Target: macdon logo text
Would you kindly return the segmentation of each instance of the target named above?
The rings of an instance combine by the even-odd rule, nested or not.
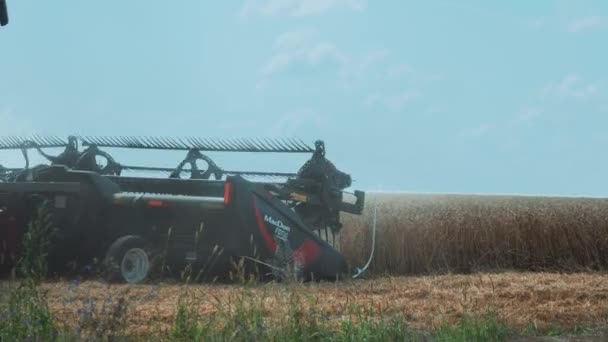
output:
[[[291,229],[290,227],[285,225],[281,220],[278,220],[274,219],[268,215],[264,215],[264,221],[265,221],[275,226],[278,229],[275,229],[275,236],[280,239],[285,241],[287,240],[287,236]]]

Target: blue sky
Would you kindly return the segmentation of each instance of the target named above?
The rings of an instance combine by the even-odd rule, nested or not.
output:
[[[455,1],[275,0],[239,1],[58,1],[8,0],[11,23],[0,30],[0,135],[37,134],[145,135],[223,137],[296,137],[312,143],[318,137],[326,141],[329,159],[354,177],[356,189],[426,192],[608,195],[608,159],[604,156],[608,143],[608,2],[604,1]],[[209,154],[228,169],[295,171],[304,160],[304,156],[245,156]],[[136,154],[120,151],[115,154],[122,163],[176,166],[182,154]],[[0,152],[0,165],[21,166],[18,155]]]

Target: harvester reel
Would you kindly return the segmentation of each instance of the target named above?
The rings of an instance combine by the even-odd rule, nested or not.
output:
[[[75,163],[74,168],[80,170],[94,171],[99,173],[103,175],[120,175],[122,170],[121,165],[117,162],[107,153],[99,149],[95,145],[91,145],[88,149],[83,152],[78,158]],[[99,165],[97,161],[98,155],[106,160],[106,165]]]
[[[208,180],[212,174],[216,180],[222,179],[223,173],[220,167],[215,164],[212,159],[205,155],[201,153],[199,149],[194,148],[189,151],[186,157],[171,174],[169,178],[180,178],[180,174],[184,171],[184,166],[189,163],[190,167],[191,179],[203,179]],[[198,168],[197,161],[202,159],[207,165],[207,170],[202,171]]]
[[[351,176],[337,169],[332,162],[325,158],[325,147],[323,141],[317,141],[315,144],[316,149],[311,159],[306,162],[300,169],[298,172],[297,177],[301,179],[312,179],[324,183],[324,186],[327,186],[341,190],[345,189],[351,186],[352,182]]]

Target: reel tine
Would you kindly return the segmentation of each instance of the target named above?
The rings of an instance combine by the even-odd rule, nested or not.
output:
[[[208,150],[218,150],[219,148],[219,146],[215,144],[215,142],[214,141],[210,139],[204,138],[204,140],[207,144],[207,146],[209,146]]]
[[[42,142],[43,143],[39,145],[45,145],[45,147],[47,147],[52,144],[49,143],[49,141],[48,137],[43,136],[39,136],[39,138]]]
[[[292,140],[290,139],[286,139],[284,142],[294,151],[300,152],[301,150],[295,145],[294,145]]]
[[[216,142],[211,139],[206,138],[202,138],[198,140],[198,142],[201,150],[214,151],[221,150],[221,147],[215,143]]]
[[[251,143],[249,139],[248,139],[242,138],[244,139],[237,139],[237,140],[242,147],[250,152],[256,152],[258,151],[257,147],[256,147]]]
[[[293,138],[292,142],[299,150],[304,152],[310,150],[307,147],[302,145],[298,140],[294,139]]]
[[[165,138],[158,136],[160,137],[153,137],[154,140],[157,144],[159,148],[166,149],[171,149],[170,145],[168,145],[164,139]]]
[[[263,148],[259,145],[255,139],[251,138],[249,139],[247,139],[247,140],[249,144],[252,148],[253,150],[258,151],[263,151]]]
[[[233,139],[228,138],[230,139],[226,139],[225,142],[229,147],[231,150],[240,151],[247,151],[248,153],[248,147],[240,142],[236,141],[236,139],[232,138]]]
[[[131,141],[133,147],[144,148],[142,149],[147,149],[151,147],[150,144],[149,140],[147,136],[138,136],[140,137],[133,136],[129,136],[129,140]]]
[[[203,147],[200,140],[198,138],[194,137],[190,137],[191,145],[190,149],[194,148],[195,149],[199,149],[199,150],[203,149]]]
[[[177,147],[174,143],[172,139],[168,137],[160,137],[160,139],[163,144],[164,147],[168,149],[177,149]]]
[[[235,138],[236,139],[230,139],[230,142],[234,149],[241,150],[246,150],[244,149],[250,150],[250,149],[247,145]]]
[[[18,141],[18,145],[22,146],[26,144],[27,141],[31,141],[38,145],[41,145],[40,140],[41,142],[41,138],[38,136],[40,135],[34,135],[33,137],[27,138],[20,138],[15,140]]]
[[[122,145],[126,145],[124,141],[122,136],[115,136],[114,139],[115,145],[119,146]]]
[[[69,142],[69,139],[64,140],[56,136],[52,136],[51,139],[52,140],[54,144],[59,145],[67,146]]]
[[[158,139],[161,143],[164,148],[167,149],[174,149],[174,147],[170,142],[167,137],[158,137]]]
[[[289,149],[290,151],[295,152],[300,152],[300,150],[295,146],[294,146],[289,138],[286,138],[282,140],[282,143],[286,145]]]
[[[189,136],[191,137],[187,137],[188,144],[186,146],[188,150],[192,149],[205,150],[204,144],[203,144],[201,140],[195,137]]]
[[[100,136],[99,139],[99,143],[96,145],[101,146],[103,147],[104,146],[110,145],[109,141],[108,141],[106,136]]]
[[[2,140],[2,147],[5,148],[10,149],[16,147],[13,145],[15,145],[13,141],[12,142],[11,137],[3,137]]]
[[[157,148],[156,143],[154,140],[154,138],[150,136],[145,136],[141,137],[136,137],[137,140],[141,142],[142,146],[146,147],[147,148]]]
[[[2,140],[2,148],[10,149],[15,148],[15,144],[14,143],[10,138],[11,137],[3,137]]]
[[[140,140],[136,138],[131,136],[127,136],[125,137],[130,146],[129,147],[139,148],[143,148],[145,147]]]
[[[131,147],[133,144],[128,137],[129,136],[119,136],[118,139],[117,139],[120,145],[119,146]]]
[[[39,147],[44,147],[49,145],[48,140],[45,138],[47,137],[39,136],[40,135],[36,136],[37,140],[36,143],[38,143],[38,145],[42,145]]]
[[[304,152],[305,151],[302,147],[298,145],[296,140],[294,139],[289,139],[290,144],[298,151]]]
[[[138,136],[133,136],[132,139],[133,140],[135,145],[144,148],[148,149],[153,147],[152,144],[151,140],[148,136],[144,136],[136,137]]]
[[[250,140],[249,138],[249,142],[253,149],[255,149],[255,151],[259,151],[260,149],[259,145],[256,142],[252,137]]]
[[[243,150],[248,148],[236,139],[228,139],[228,143],[229,143],[232,149],[239,150]]]
[[[235,146],[234,146],[230,140],[231,139],[220,139],[221,144],[222,144],[226,151],[227,150],[232,150],[239,149]]]
[[[220,144],[220,143],[217,138],[210,138],[209,141],[216,150],[220,151],[225,148]]]
[[[270,150],[273,149],[272,144],[269,140],[269,138],[264,138],[264,145],[266,148],[266,150]]]
[[[308,152],[314,152],[315,150],[314,148],[310,147],[307,143],[300,139],[299,138],[298,143],[299,145]]]
[[[95,143],[95,141],[96,137],[94,136],[87,136],[86,139],[86,144],[90,146],[90,145],[94,145]]]
[[[282,152],[286,150],[286,149],[281,143],[279,139],[273,139],[273,142],[277,145],[274,145],[278,147],[276,148]]]
[[[96,136],[89,136],[88,138],[88,142],[90,146],[95,145],[96,145],[100,142],[97,140],[100,139]]]
[[[175,140],[172,138],[166,138],[165,142],[167,145],[168,146],[174,149],[179,149],[179,147]]]
[[[177,141],[179,144],[179,145],[182,149],[186,149],[187,148],[187,144],[185,143],[184,142],[181,138],[180,139],[178,136]]]
[[[100,136],[90,136],[89,139],[89,144],[92,145],[99,145],[100,143]]]
[[[121,144],[120,137],[118,137],[114,136],[112,139],[113,145],[116,146],[120,146]]]
[[[185,145],[183,141],[178,137],[173,137],[172,141],[173,141],[176,147],[176,148],[181,150],[185,149]]]
[[[310,152],[314,152],[314,149],[310,148],[305,142],[300,139],[293,139],[293,143],[297,146],[303,151]]]
[[[66,144],[66,146],[68,142],[63,140],[60,138],[56,136],[54,136],[53,139],[55,144],[59,145],[62,144]]]
[[[24,143],[28,140],[26,139],[15,137],[13,137],[12,140],[15,148],[16,147],[23,147]]]
[[[283,144],[281,139],[275,138],[277,139],[274,139],[276,144],[278,145],[282,152],[283,151],[288,151],[288,148],[285,146]]]
[[[113,140],[112,140],[115,147],[122,146],[122,145],[126,145],[122,136],[113,136]]]
[[[264,144],[267,151],[270,150],[274,149],[274,147],[270,139],[271,138],[264,138]]]
[[[221,148],[221,149],[225,150],[229,150],[230,148],[226,145],[225,144],[221,139],[216,139],[217,143]]]
[[[152,143],[152,145],[154,148],[161,149],[165,149],[165,147],[163,143],[156,137],[152,136],[150,136],[149,139]]]
[[[256,139],[256,145],[259,145],[260,146],[260,150],[264,150],[267,149],[266,145],[264,143],[261,139]]]
[[[142,136],[138,137],[136,136],[132,136],[131,138],[133,142],[134,146],[136,146],[147,149],[151,148],[151,142],[148,136]]]
[[[194,137],[188,137],[184,138],[188,141],[187,149],[197,148],[196,146],[198,145],[196,141],[192,138]]]

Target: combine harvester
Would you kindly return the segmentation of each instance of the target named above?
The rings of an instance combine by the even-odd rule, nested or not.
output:
[[[23,237],[42,205],[48,210],[54,230],[50,243],[49,273],[60,275],[94,264],[108,279],[140,284],[161,268],[177,271],[187,268],[208,275],[225,276],[235,262],[246,260],[245,268],[276,279],[290,275],[305,280],[332,280],[347,275],[350,267],[335,247],[335,234],[341,230],[340,213],[361,214],[364,206],[364,191],[345,192],[351,185],[351,176],[337,169],[325,156],[325,147],[323,141],[316,141],[314,148],[296,140],[248,140],[214,141],[198,138],[173,139],[165,138],[105,137],[70,136],[67,140],[55,137],[35,137],[28,139],[13,137],[0,138],[0,150],[21,150],[25,159],[25,168],[0,168],[0,268],[5,275],[13,269],[20,254]],[[311,153],[311,157],[297,173],[228,171],[221,168],[203,152],[286,153]],[[125,165],[119,163],[102,148],[184,151],[187,156],[174,168]],[[30,167],[29,150],[37,150],[49,163]],[[125,176],[123,171],[151,173],[164,176]],[[65,148],[61,154],[53,156],[42,150],[49,148]],[[266,181],[252,181],[251,177],[270,179]]]

